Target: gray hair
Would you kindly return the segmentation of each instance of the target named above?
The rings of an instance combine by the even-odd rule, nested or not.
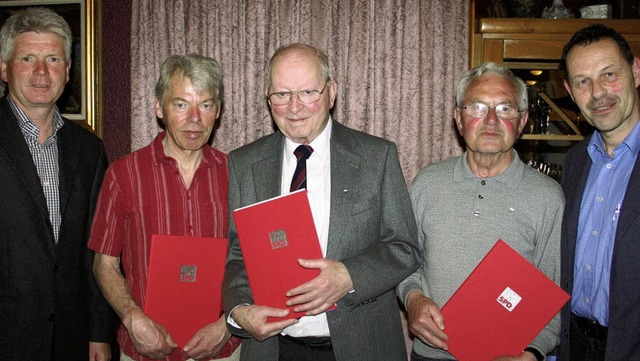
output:
[[[266,76],[267,84],[267,88],[270,88],[271,84],[271,74],[273,65],[277,59],[291,52],[301,52],[313,56],[317,60],[320,67],[322,76],[325,81],[330,81],[330,75],[328,56],[320,49],[310,45],[302,43],[295,43],[279,47],[269,61],[267,77]]]
[[[50,33],[58,35],[63,38],[64,44],[64,53],[66,62],[71,63],[72,34],[68,23],[59,15],[51,9],[40,7],[28,7],[12,14],[7,20],[0,31],[0,56],[5,62],[9,60],[13,54],[14,48],[14,40],[20,35],[27,32],[46,33]]]
[[[517,93],[517,97],[519,100],[518,108],[522,110],[528,109],[528,96],[526,86],[523,80],[513,74],[512,71],[505,67],[492,62],[487,62],[479,66],[473,68],[466,72],[458,81],[455,88],[455,102],[457,107],[463,107],[466,93],[472,83],[483,75],[488,73],[495,74],[504,78],[512,84]]]
[[[218,109],[222,103],[223,95],[223,77],[221,68],[219,63],[214,59],[196,54],[189,54],[185,55],[173,55],[168,57],[164,62],[162,66],[161,72],[155,87],[155,97],[162,106],[165,94],[170,90],[172,78],[177,75],[187,78],[191,81],[196,92],[201,93],[207,92],[214,96]]]

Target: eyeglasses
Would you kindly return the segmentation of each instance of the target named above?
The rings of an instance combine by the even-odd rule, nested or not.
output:
[[[461,107],[461,108],[465,109],[467,115],[476,118],[481,118],[485,117],[488,113],[490,109],[494,109],[497,117],[504,120],[510,120],[518,116],[523,110],[517,108],[515,105],[507,103],[496,105],[495,107],[491,107],[483,103],[479,102],[473,102],[466,105]]]
[[[305,104],[311,104],[316,102],[320,99],[328,84],[330,80],[324,83],[325,84],[322,90],[303,90],[282,92],[278,92],[272,93],[267,96],[272,105],[287,105],[290,103],[293,93],[297,95],[299,101]]]

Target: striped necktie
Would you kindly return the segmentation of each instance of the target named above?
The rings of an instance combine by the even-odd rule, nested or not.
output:
[[[306,189],[306,160],[309,158],[313,151],[312,147],[308,145],[300,145],[295,149],[294,154],[297,159],[297,165],[293,175],[291,184],[290,189],[291,192],[301,189]]]

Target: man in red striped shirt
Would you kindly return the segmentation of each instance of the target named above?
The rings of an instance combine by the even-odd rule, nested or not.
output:
[[[114,162],[107,171],[98,202],[90,239],[89,247],[96,251],[94,271],[105,297],[123,322],[118,334],[122,360],[140,360],[159,359],[172,361],[221,359],[234,360],[239,359],[238,340],[227,331],[224,316],[217,321],[204,327],[180,350],[165,329],[142,311],[148,267],[148,258],[151,235],[156,234],[226,238],[228,223],[228,176],[226,155],[208,145],[216,121],[219,116],[223,90],[222,75],[219,64],[213,59],[191,54],[184,56],[171,56],[164,62],[156,88],[156,114],[162,121],[165,131],[158,134],[150,145]]]

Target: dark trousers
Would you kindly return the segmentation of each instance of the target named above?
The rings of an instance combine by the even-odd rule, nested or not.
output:
[[[605,354],[607,334],[607,328],[599,325],[592,321],[576,316],[573,313],[571,317],[570,346],[570,361],[603,361],[605,358]]]
[[[279,361],[335,361],[335,358],[329,338],[316,339],[317,338],[295,338],[279,335]]]

